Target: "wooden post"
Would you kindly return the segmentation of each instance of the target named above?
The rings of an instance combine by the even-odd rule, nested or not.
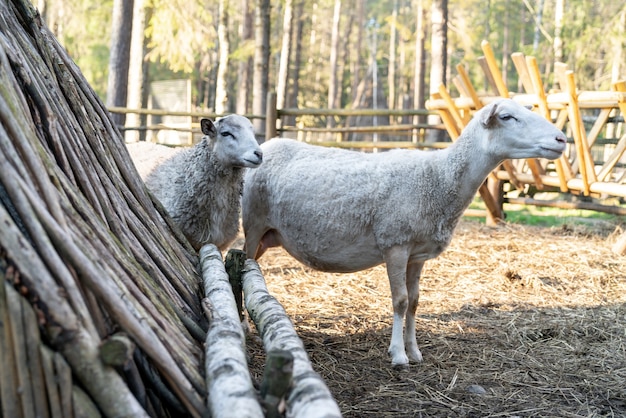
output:
[[[483,183],[479,189],[479,193],[485,204],[487,210],[486,225],[493,226],[495,225],[504,218],[502,207],[502,202],[501,198],[502,192],[502,186],[501,181],[497,180],[493,181],[490,175],[486,183]]]
[[[277,111],[277,96],[275,92],[268,92],[267,98],[266,109],[266,117],[265,136],[264,141],[259,142],[264,142],[276,137],[277,137],[278,109]]]
[[[243,309],[243,304],[242,275],[245,259],[246,261],[246,255],[244,251],[236,249],[230,249],[227,254],[225,260],[225,268],[229,278],[229,280],[235,300],[240,320],[244,320]]]
[[[267,418],[279,418],[283,416],[284,403],[286,395],[292,384],[294,358],[290,352],[285,350],[276,349],[271,351],[267,354],[267,362],[264,370],[263,381],[260,388],[260,393],[263,404],[265,408]]]
[[[483,51],[487,66],[495,83],[498,92],[500,96],[507,98],[509,97],[509,92],[503,79],[499,69],[495,56],[491,47],[488,41],[482,40],[481,47]]]

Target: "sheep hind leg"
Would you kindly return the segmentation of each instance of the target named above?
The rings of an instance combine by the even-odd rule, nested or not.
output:
[[[393,308],[393,321],[391,341],[388,351],[392,359],[392,367],[401,369],[408,367],[409,361],[405,349],[403,328],[403,324],[408,305],[408,294],[406,284],[406,272],[408,257],[408,253],[403,247],[394,247],[384,252],[388,276],[390,284]]]
[[[408,293],[408,306],[406,314],[406,327],[404,337],[405,346],[409,359],[416,362],[420,362],[423,360],[422,355],[418,347],[416,337],[416,328],[415,315],[418,304],[419,296],[419,282],[424,262],[422,261],[409,264],[407,269],[406,282]]]

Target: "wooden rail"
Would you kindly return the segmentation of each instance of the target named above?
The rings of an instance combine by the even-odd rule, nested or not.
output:
[[[444,124],[431,125],[426,123],[418,123],[416,118],[438,113],[424,109],[408,109],[400,110],[378,109],[316,109],[312,108],[300,109],[294,108],[276,109],[276,93],[269,93],[266,115],[245,114],[251,120],[264,120],[266,128],[264,133],[257,132],[257,136],[264,138],[272,138],[280,135],[291,134],[302,140],[306,137],[312,135],[322,139],[323,145],[366,149],[379,148],[383,149],[396,148],[418,148],[423,146],[418,145],[427,129],[445,130]],[[119,107],[109,107],[109,112],[117,114],[133,114],[157,116],[190,116],[195,121],[186,126],[161,124],[134,126],[119,126],[120,131],[151,131],[170,130],[180,132],[199,132],[199,119],[204,117],[213,119],[224,115],[208,112],[197,111],[193,112],[170,111],[159,109],[134,109]],[[412,120],[416,123],[394,123],[375,125],[369,125],[347,126],[346,123],[337,124],[333,127],[326,126],[325,121],[319,122],[323,117],[335,119],[354,117],[369,117],[400,118]],[[393,136],[394,141],[378,141],[381,146],[376,146],[374,141],[350,141],[350,145],[335,144],[339,142],[344,142],[347,134],[385,134]],[[283,123],[288,116],[295,119],[298,123],[291,125]],[[303,122],[304,118],[310,120],[318,118],[317,123]],[[407,140],[397,140],[403,137]],[[333,142],[328,138],[334,138]]]

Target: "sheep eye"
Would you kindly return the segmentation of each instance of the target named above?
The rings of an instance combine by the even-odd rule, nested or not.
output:
[[[231,132],[227,131],[226,131],[221,133],[221,136],[226,137],[234,137],[234,136]]]
[[[500,114],[500,119],[505,121],[513,119],[514,120],[518,120],[515,117],[509,114],[502,114],[501,116]]]

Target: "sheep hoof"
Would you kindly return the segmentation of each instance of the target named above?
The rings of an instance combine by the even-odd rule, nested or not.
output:
[[[398,371],[408,371],[410,367],[409,363],[403,364],[393,364],[392,362],[392,366],[393,370]]]
[[[409,351],[409,359],[414,362],[421,363],[423,360],[423,358],[421,353],[418,348],[416,351]]]

